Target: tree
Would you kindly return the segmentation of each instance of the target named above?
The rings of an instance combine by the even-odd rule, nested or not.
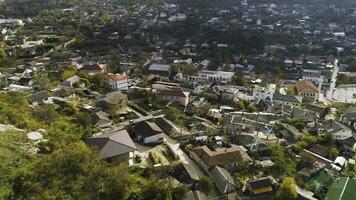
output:
[[[334,158],[338,156],[339,154],[339,152],[337,148],[333,147],[330,149],[330,155],[329,156],[330,158]]]
[[[42,158],[18,172],[13,179],[12,189],[13,189],[12,199],[126,199],[132,180],[124,169],[120,167],[113,167],[97,159],[96,155],[89,150],[83,142],[69,144],[66,148],[56,150],[54,153]]]
[[[235,75],[234,75],[232,80],[231,81],[232,84],[239,86],[243,86],[247,85],[247,82],[243,75],[240,73],[235,73]]]
[[[273,145],[271,146],[272,158],[275,163],[275,165],[280,172],[281,172],[285,171],[286,163],[285,155],[283,149],[278,145]]]
[[[285,177],[283,180],[281,185],[280,186],[278,191],[277,192],[276,196],[278,200],[292,200],[297,199],[298,193],[297,195],[296,184],[294,178],[290,177]]]
[[[301,153],[300,156],[301,156],[300,161],[299,163],[301,167],[312,167],[315,161],[314,157],[310,156],[310,155],[305,153]]]
[[[356,72],[356,60],[354,59],[350,61],[348,65],[348,68],[347,69],[352,72]]]
[[[213,182],[210,177],[206,176],[204,176],[200,178],[198,182],[198,188],[204,192],[206,193],[210,192],[213,187]]]
[[[5,43],[4,42],[0,42],[0,61],[4,60],[7,56],[6,52],[5,51]]]
[[[77,70],[75,66],[72,65],[68,65],[70,66],[66,66],[68,67],[62,72],[61,77],[62,80],[66,80],[67,79],[74,76],[76,74]]]

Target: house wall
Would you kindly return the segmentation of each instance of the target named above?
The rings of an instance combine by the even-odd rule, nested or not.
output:
[[[153,144],[162,142],[163,138],[164,138],[164,134],[163,133],[159,133],[161,134],[157,134],[149,137],[144,138],[143,141],[146,144]]]
[[[195,154],[195,153],[191,151],[190,153],[190,157],[195,161],[198,163],[198,164],[205,172],[210,173],[209,171],[209,167],[199,158],[200,157]]]
[[[299,103],[289,102],[285,101],[273,100],[273,103],[279,105],[292,105],[299,106],[300,104]]]
[[[113,91],[114,91],[128,90],[128,81],[127,79],[123,79],[123,80],[116,81],[112,80],[110,80],[109,79],[108,84]]]
[[[301,96],[313,101],[315,101],[318,97],[318,93],[312,93],[300,92],[299,91],[298,96]]]
[[[128,161],[130,158],[130,152],[120,155],[110,158],[108,158],[109,162],[113,164],[121,164],[127,162],[128,162]]]

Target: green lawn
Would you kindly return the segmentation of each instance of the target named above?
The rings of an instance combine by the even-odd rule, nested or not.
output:
[[[328,192],[325,198],[325,200],[332,200],[336,199],[345,200],[354,200],[355,198],[356,180],[346,177],[341,177],[337,179],[336,179]]]

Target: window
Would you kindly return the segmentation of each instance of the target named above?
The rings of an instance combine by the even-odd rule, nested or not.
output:
[[[354,99],[356,99],[356,93],[354,93],[353,96]]]

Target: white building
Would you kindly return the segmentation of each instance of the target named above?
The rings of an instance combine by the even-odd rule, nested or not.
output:
[[[185,106],[187,106],[189,102],[189,92],[185,92],[181,90],[183,89],[176,87],[173,87],[162,90],[158,90],[157,92],[161,99],[162,98],[164,100],[172,103],[176,103]]]
[[[333,100],[337,102],[348,103],[356,103],[356,84],[352,84],[348,85],[340,85],[336,88],[335,89],[333,95]]]
[[[266,87],[261,87],[257,86],[253,91],[253,96],[255,100],[256,104],[257,103],[261,100],[265,101],[270,102],[273,100],[273,94],[274,94],[276,89],[276,85],[274,84],[270,84]]]
[[[126,75],[116,74],[108,74],[105,79],[106,79],[107,83],[109,86],[113,91],[117,91],[128,90],[129,85],[128,82],[128,77]]]
[[[219,82],[226,82],[231,81],[234,75],[234,72],[216,71],[205,70],[201,70],[195,74],[187,75],[189,74],[184,75],[181,73],[178,74],[176,78],[180,81],[192,81],[208,83]]]

